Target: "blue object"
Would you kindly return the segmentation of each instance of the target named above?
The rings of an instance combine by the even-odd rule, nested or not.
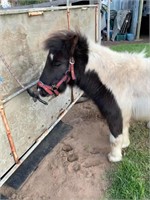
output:
[[[4,80],[3,81],[3,77],[0,76],[0,84],[2,84]]]
[[[128,35],[125,34],[117,34],[117,36],[115,38],[116,41],[122,41],[126,40],[126,36]]]
[[[127,40],[129,41],[133,41],[135,39],[135,35],[132,33],[128,33],[127,36]]]
[[[110,30],[110,39],[112,36],[113,30]]]

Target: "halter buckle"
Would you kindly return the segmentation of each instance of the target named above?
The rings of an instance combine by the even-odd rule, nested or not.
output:
[[[69,61],[70,64],[75,64],[75,61],[73,57],[71,57]]]
[[[58,89],[56,85],[52,85],[51,88],[52,86],[52,90],[57,90]]]

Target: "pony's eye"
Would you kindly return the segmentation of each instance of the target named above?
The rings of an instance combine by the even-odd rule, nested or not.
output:
[[[62,64],[59,62],[55,62],[54,64],[54,68],[55,66],[58,67]]]

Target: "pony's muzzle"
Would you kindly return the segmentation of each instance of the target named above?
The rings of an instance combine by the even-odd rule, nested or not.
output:
[[[38,90],[37,88],[39,94],[41,97],[45,97],[49,96],[47,92],[42,88],[38,86]]]
[[[38,101],[37,100],[44,104],[44,105],[48,105],[48,103],[40,98],[40,93],[39,89],[35,90],[33,90],[30,88],[28,89],[27,90],[28,94],[32,97],[34,102]]]

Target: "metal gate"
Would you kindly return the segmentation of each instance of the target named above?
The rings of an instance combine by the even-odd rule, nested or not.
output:
[[[35,84],[45,63],[47,52],[44,51],[42,47],[43,42],[51,32],[61,29],[73,29],[78,28],[94,40],[97,39],[98,17],[97,6],[87,5],[89,6],[58,7],[34,9],[12,10],[1,10],[0,13],[0,70],[0,146],[0,187],[11,175],[31,153],[67,112],[78,99],[83,92],[75,88],[72,91],[69,87],[65,93],[56,98],[50,97],[46,99],[49,103],[47,107],[39,102],[34,103],[25,90]]]

